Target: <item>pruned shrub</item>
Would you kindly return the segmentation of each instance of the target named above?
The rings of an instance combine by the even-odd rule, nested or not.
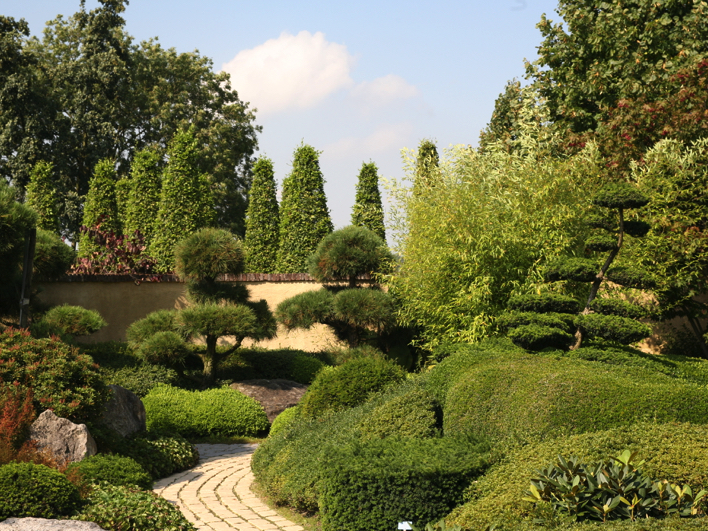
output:
[[[597,252],[606,252],[616,250],[618,246],[617,238],[609,234],[599,233],[601,234],[593,234],[586,239],[585,245],[587,249]]]
[[[322,527],[324,531],[342,530],[367,531],[374,529],[394,529],[399,521],[412,521],[414,525],[422,525],[440,519],[462,501],[464,491],[470,483],[486,471],[489,446],[484,443],[473,444],[454,439],[432,439],[422,440],[400,439],[377,439],[362,443],[352,443],[339,448],[331,447],[325,456],[320,502]]]
[[[334,295],[329,291],[325,289],[314,291],[308,291],[294,296],[280,303],[276,308],[275,315],[277,321],[281,323],[288,329],[301,328],[308,329],[317,323],[327,322],[333,311]]]
[[[202,391],[189,391],[167,386],[158,386],[153,389],[142,399],[146,409],[148,430],[174,432],[186,437],[200,437],[212,435],[235,436],[255,436],[268,429],[269,424],[263,408],[253,399],[233,389],[225,388]]]
[[[42,318],[36,327],[44,332],[44,337],[51,335],[67,336],[71,338],[78,336],[88,336],[98,331],[108,325],[97,311],[84,308],[80,306],[73,306],[64,304],[50,309]]]
[[[75,259],[76,254],[74,250],[61,239],[57,234],[39,229],[37,231],[35,253],[33,263],[33,271],[40,279],[55,279],[67,273]]]
[[[638,306],[619,299],[599,298],[595,298],[590,305],[590,308],[595,312],[606,315],[614,315],[631,319],[639,319],[647,317],[649,311],[641,306]]]
[[[551,282],[563,280],[568,280],[580,282],[591,282],[595,279],[598,269],[598,265],[595,260],[583,258],[568,258],[557,262],[548,267],[544,275],[544,281]]]
[[[605,276],[607,280],[625,287],[645,290],[648,289],[652,289],[656,287],[656,282],[649,273],[637,268],[615,267],[608,270]]]
[[[535,325],[560,329],[566,332],[570,332],[574,330],[574,316],[567,314],[561,314],[549,313],[545,314],[530,312],[509,312],[499,316],[497,320],[497,324],[501,331],[506,331],[526,325]]]
[[[203,228],[180,241],[176,246],[174,251],[175,261],[175,271],[182,279],[192,281],[208,279],[215,280],[218,276],[228,274],[240,274],[243,270],[244,256],[241,241],[230,232],[226,230],[213,228]]]
[[[308,353],[300,350],[290,349],[268,350],[260,348],[241,348],[224,359],[221,363],[217,375],[220,380],[235,381],[257,379],[286,379],[295,381],[306,385],[311,383],[317,373],[324,367],[325,363],[314,354]]]
[[[105,383],[119,385],[131,391],[141,398],[148,394],[151,389],[161,384],[168,385],[176,385],[178,381],[178,376],[175,370],[159,365],[154,365],[146,363],[142,363],[134,366],[128,366],[115,370],[111,371],[103,369]]]
[[[79,508],[81,500],[78,489],[62,473],[43,465],[37,465],[33,463],[11,463],[0,466],[0,520],[12,517],[18,517],[55,518],[70,515]]]
[[[613,315],[605,315],[594,313],[591,314],[581,315],[575,320],[578,326],[588,338],[597,338],[615,342],[622,344],[631,344],[651,336],[651,328],[647,325],[630,318]]]
[[[288,379],[304,384],[310,384],[314,379],[319,371],[325,366],[323,362],[318,359],[311,356],[299,354],[293,357]]]
[[[554,327],[535,324],[530,324],[517,327],[508,332],[508,336],[514,344],[531,351],[535,351],[542,350],[546,348],[561,349],[566,349],[572,345],[574,341],[574,336],[562,329]]]
[[[553,293],[545,293],[540,295],[521,295],[510,298],[507,305],[509,309],[524,312],[551,313],[565,313],[574,314],[580,312],[580,303],[571,297]]]
[[[81,461],[71,464],[67,469],[67,474],[74,470],[79,473],[83,481],[94,484],[99,484],[103,482],[116,486],[132,486],[147,490],[152,489],[152,477],[133,459],[125,456],[105,454],[98,454],[86,458]]]
[[[286,409],[283,411],[275,418],[270,427],[269,436],[272,436],[286,428],[300,417],[300,411],[298,406],[294,406]]]
[[[0,336],[0,380],[7,382],[18,382],[21,387],[32,389],[35,408],[38,414],[47,409],[52,409],[56,415],[76,421],[89,421],[101,415],[110,392],[101,380],[99,368],[89,356],[80,354],[78,349],[64,343],[56,338],[38,339],[32,338],[28,331],[7,329]]]
[[[168,501],[151,492],[147,492],[124,486],[103,485],[94,489],[87,500],[88,504],[75,519],[95,522],[103,529],[114,531],[196,531],[195,527],[188,521],[177,507]]]
[[[142,343],[136,350],[136,355],[149,364],[157,364],[169,367],[178,367],[184,364],[184,360],[190,353],[189,349],[182,338],[176,333],[172,331],[162,331],[156,333]]]
[[[631,236],[636,237],[642,237],[646,236],[651,229],[651,225],[649,223],[642,221],[635,221],[631,220],[629,221],[624,221],[624,228],[625,232]]]
[[[366,328],[380,333],[386,328],[394,326],[396,321],[396,309],[393,299],[388,293],[375,289],[347,289],[340,292],[334,297],[333,308],[333,318],[355,328]]]
[[[409,391],[398,396],[378,406],[362,420],[358,427],[363,438],[368,439],[392,437],[400,437],[418,439],[432,438],[440,435],[442,420],[442,413],[440,407],[428,392],[419,388],[414,388]]]
[[[367,358],[353,360],[337,367],[323,370],[319,373],[300,402],[301,411],[304,416],[313,417],[319,416],[329,411],[335,411],[361,404],[374,392],[379,391],[390,384],[402,381],[405,377],[405,372],[397,365],[391,361],[383,359]]]
[[[131,324],[126,331],[126,336],[130,345],[137,349],[145,341],[146,341],[156,333],[170,331],[178,331],[175,321],[177,312],[173,310],[158,310],[147,315],[147,316]]]
[[[603,207],[613,209],[630,209],[639,208],[648,204],[649,200],[634,186],[624,183],[611,183],[606,185],[597,192],[592,200],[593,204]]]

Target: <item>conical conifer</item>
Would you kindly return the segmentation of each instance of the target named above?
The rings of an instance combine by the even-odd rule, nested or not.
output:
[[[163,174],[161,196],[155,234],[148,253],[158,261],[157,270],[162,273],[170,273],[174,268],[174,250],[176,243],[201,228],[210,226],[213,222],[215,211],[207,177],[200,173],[198,163],[199,152],[196,138],[192,130],[177,133],[172,140],[168,149],[168,162]]]
[[[310,146],[303,144],[295,150],[291,173],[283,181],[282,197],[280,209],[280,243],[278,255],[278,271],[282,273],[296,273],[308,271],[307,259],[316,249],[320,241],[333,230],[324,190],[324,181],[319,165],[319,152]]]
[[[124,231],[126,235],[131,236],[136,231],[141,232],[148,246],[152,240],[156,216],[160,206],[161,176],[161,170],[160,166],[161,156],[158,150],[147,148],[135,154],[131,167],[130,188],[128,198]]]
[[[276,195],[276,186],[271,158],[260,157],[253,167],[253,178],[249,193],[249,204],[246,215],[245,249],[246,253],[246,271],[260,273],[275,273],[279,241],[279,210]]]
[[[40,161],[33,168],[30,175],[30,180],[26,188],[26,194],[25,199],[26,205],[33,209],[37,214],[37,228],[55,233],[59,232],[58,200],[53,180],[53,164],[45,161]]]
[[[419,195],[425,191],[433,187],[438,176],[439,156],[437,149],[434,143],[430,139],[425,139],[420,142],[417,156],[415,172],[415,178],[413,190],[414,195]]]
[[[89,189],[84,206],[82,225],[91,228],[96,227],[100,222],[102,231],[111,231],[119,234],[121,230],[119,221],[115,187],[116,177],[114,162],[109,159],[102,159],[95,167],[94,174],[89,184]],[[80,236],[79,257],[89,257],[95,249],[95,245],[85,233]]]
[[[382,206],[381,197],[378,185],[379,180],[377,166],[372,162],[367,163],[363,163],[360,171],[356,188],[356,194],[355,203],[353,207],[351,220],[353,225],[367,228],[373,232],[385,241],[384,215]]]

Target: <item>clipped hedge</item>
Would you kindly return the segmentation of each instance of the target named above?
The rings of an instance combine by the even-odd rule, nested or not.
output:
[[[272,436],[279,432],[287,427],[300,417],[299,406],[293,406],[295,407],[290,407],[281,412],[272,422],[269,432],[269,436]]]
[[[258,402],[231,388],[210,389],[203,391],[190,391],[168,386],[159,386],[152,389],[143,399],[146,410],[148,430],[164,431],[177,433],[185,437],[200,437],[212,435],[235,436],[255,436],[268,429],[269,424],[265,412]]]
[[[340,366],[324,370],[319,373],[300,402],[301,413],[305,416],[314,417],[323,415],[327,412],[340,410],[361,404],[368,398],[370,394],[381,390],[386,386],[393,383],[402,381],[405,377],[405,372],[400,367],[390,360],[378,358],[358,358],[350,361]]]
[[[646,461],[640,469],[653,478],[670,480],[681,485],[690,484],[695,490],[708,487],[708,426],[683,423],[658,424],[652,423],[639,423],[631,426],[572,436],[565,436],[516,448],[510,451],[503,461],[470,486],[467,495],[470,501],[454,510],[446,519],[448,524],[458,524],[464,529],[483,529],[496,524],[498,529],[533,529],[533,504],[521,500],[535,471],[555,461],[558,455],[568,456],[573,455],[586,462],[602,461],[609,455],[616,456],[626,449],[639,452],[638,459]],[[663,520],[645,520],[641,522],[612,522],[605,524],[576,524],[564,523],[556,529],[647,530],[680,529],[708,529],[708,518],[699,518],[694,520],[668,518]]]
[[[44,465],[37,465],[33,463],[13,463],[0,466],[0,521],[10,517],[20,517],[53,518],[70,515],[79,508],[81,501],[78,489],[61,473]]]
[[[358,427],[359,431],[364,439],[368,439],[392,437],[403,437],[419,439],[436,437],[440,435],[442,424],[442,413],[439,406],[430,394],[423,389],[414,388],[407,392],[402,394],[378,406],[362,420]]]
[[[595,260],[583,258],[568,258],[559,261],[548,267],[544,275],[544,281],[549,282],[567,280],[581,282],[591,282],[595,279],[599,269],[599,266]]]
[[[137,461],[131,458],[118,455],[104,454],[98,454],[86,458],[79,462],[73,463],[68,467],[67,472],[74,471],[79,472],[83,480],[89,483],[98,484],[104,481],[111,485],[118,486],[130,486],[148,490],[152,488],[152,478]]]
[[[627,345],[645,339],[651,335],[651,328],[647,325],[629,318],[613,315],[607,315],[592,313],[591,314],[581,315],[576,319],[576,323],[586,337],[593,339],[598,338]]]
[[[358,443],[354,442],[340,448],[330,447],[323,464],[324,474],[321,486],[320,511],[323,531],[379,531],[383,529],[394,529],[399,521],[412,521],[414,525],[423,525],[441,518],[461,502],[465,488],[487,468],[486,452],[490,449],[485,443],[473,444],[453,439],[412,440],[408,439],[385,439]]]
[[[179,379],[177,372],[173,369],[159,365],[153,365],[146,363],[142,363],[138,365],[124,367],[116,370],[102,369],[103,377],[104,382],[108,385],[113,384],[119,385],[131,391],[141,398],[145,396],[155,387],[159,385],[176,385]]]
[[[561,328],[536,324],[529,324],[516,327],[507,334],[514,344],[531,351],[536,351],[548,348],[557,349],[566,349],[574,342],[574,336]]]
[[[537,325],[547,327],[556,328],[568,332],[574,331],[575,327],[574,322],[574,317],[568,314],[546,313],[520,312],[509,312],[500,315],[497,319],[497,325],[501,331],[506,331],[526,325]]]
[[[269,350],[258,348],[241,348],[220,362],[217,372],[217,377],[222,380],[237,381],[255,379],[288,379],[307,385],[313,381],[316,374],[325,366],[325,362],[315,354],[295,349],[287,349]]]
[[[605,276],[606,279],[610,281],[625,287],[646,290],[654,289],[656,286],[656,282],[648,272],[636,268],[614,267],[608,270]]]
[[[601,298],[595,298],[590,305],[590,308],[595,312],[606,315],[614,315],[624,317],[631,319],[639,319],[647,317],[648,311],[641,306],[630,303],[619,299]]]

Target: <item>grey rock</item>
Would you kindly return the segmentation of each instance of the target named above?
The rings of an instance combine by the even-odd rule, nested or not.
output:
[[[16,518],[12,517],[0,522],[0,530],[5,531],[105,531],[99,525],[94,522],[89,522],[65,520],[55,520],[36,518]]]
[[[146,430],[146,412],[143,404],[139,397],[132,392],[118,385],[108,385],[112,391],[111,398],[106,405],[106,410],[103,416],[103,423],[108,427],[116,431],[125,437],[138,432]]]
[[[30,439],[36,440],[38,448],[48,450],[58,462],[65,464],[80,461],[86,457],[97,454],[97,447],[85,424],[75,424],[67,419],[56,416],[51,410],[46,410],[35,420],[30,429]]]
[[[283,411],[288,408],[298,404],[307,389],[307,386],[293,381],[282,379],[256,379],[232,383],[230,387],[243,393],[244,394],[253,398],[261,404],[265,411],[269,421],[271,422]]]

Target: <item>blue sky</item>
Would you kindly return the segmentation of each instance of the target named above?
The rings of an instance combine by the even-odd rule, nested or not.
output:
[[[556,0],[525,0],[410,2],[395,1],[323,2],[312,1],[132,0],[124,15],[127,31],[138,41],[157,36],[162,46],[184,52],[196,50],[213,60],[215,70],[231,72],[233,88],[257,110],[257,123],[263,126],[258,152],[273,159],[278,183],[288,174],[294,149],[303,141],[322,151],[320,162],[330,209],[335,228],[349,224],[358,172],[362,162],[375,161],[382,177],[402,177],[401,148],[415,148],[423,137],[436,140],[439,150],[453,144],[477,144],[479,133],[491,116],[495,100],[509,79],[524,77],[524,59],[534,60],[541,37],[535,26],[543,13],[557,21]],[[61,14],[68,17],[79,9],[79,0],[24,0],[3,5],[2,14],[28,20],[33,35],[40,35],[45,22]],[[86,0],[87,10],[99,5],[96,0]]]

